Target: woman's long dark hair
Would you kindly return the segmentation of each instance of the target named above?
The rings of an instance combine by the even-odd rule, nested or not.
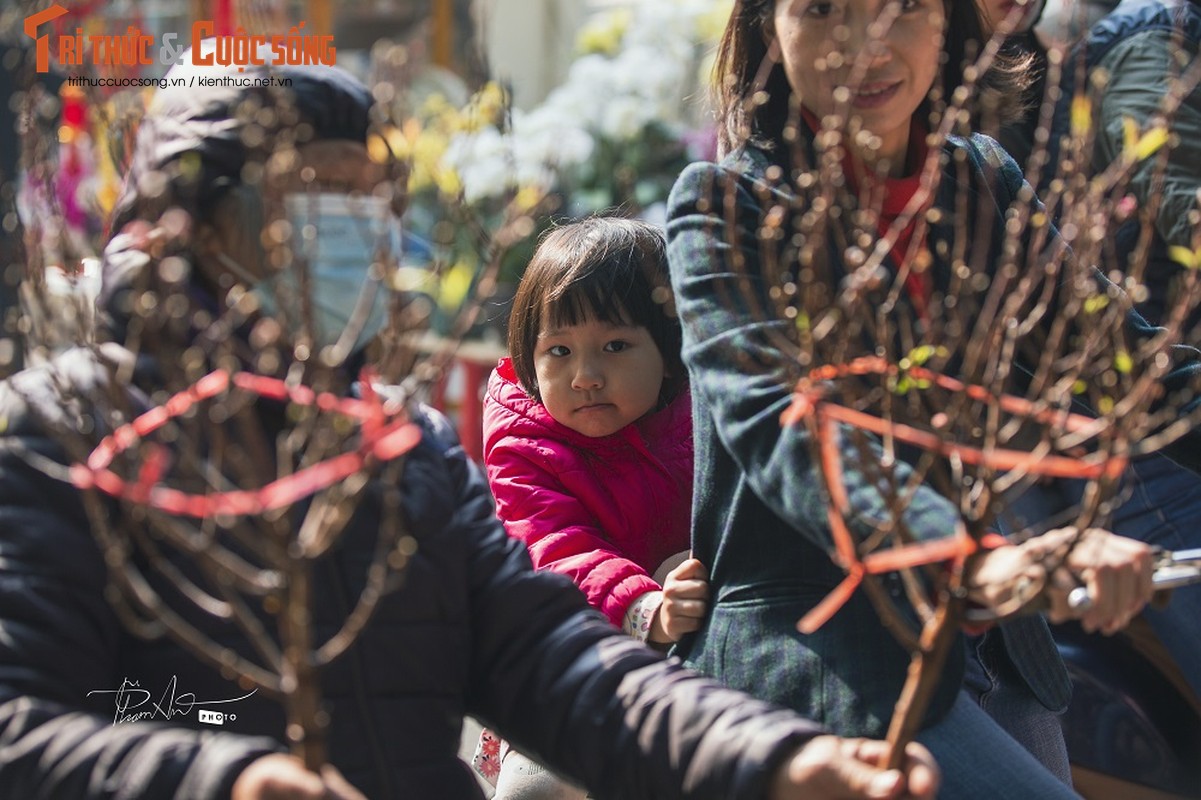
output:
[[[792,93],[782,66],[769,52],[767,30],[777,0],[736,0],[718,48],[713,78],[720,153],[725,154],[749,142],[769,148],[782,141],[785,126],[795,110],[790,107]],[[944,62],[936,94],[945,102],[964,81],[965,71],[986,43],[978,8],[969,0],[943,0],[947,23],[943,47]],[[1028,80],[1024,70],[1025,60],[999,54],[990,69],[977,81],[975,107],[1002,121],[1018,117],[1022,109],[1022,90]],[[933,109],[928,99],[917,113],[930,113]]]

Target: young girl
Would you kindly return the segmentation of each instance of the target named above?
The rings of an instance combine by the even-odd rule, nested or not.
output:
[[[856,593],[819,631],[801,635],[795,624],[846,576],[827,554],[833,550],[825,488],[813,459],[808,425],[780,426],[798,378],[821,363],[803,363],[803,326],[789,295],[836,303],[858,261],[847,265],[847,256],[873,252],[877,233],[897,226],[922,185],[929,129],[939,123],[936,98],[949,99],[963,82],[966,56],[983,42],[977,4],[955,0],[735,0],[714,67],[723,162],[689,166],[674,187],[668,210],[668,252],[693,400],[697,453],[693,551],[710,568],[714,603],[702,629],[679,648],[689,664],[760,697],[806,711],[845,735],[881,735],[886,729],[909,667],[909,653],[891,637],[865,593]],[[1041,617],[1028,617],[992,630],[966,654],[966,641],[948,659],[919,735],[944,769],[944,797],[1072,797],[1062,737],[1053,714],[1066,706],[1070,684]],[[987,286],[1001,258],[1006,205],[1024,188],[1019,169],[992,140],[976,136],[946,141],[939,185],[922,213],[912,214],[879,272],[880,301],[868,285],[862,317],[841,319],[870,337],[874,320],[887,314],[886,331],[920,331],[945,308],[978,300],[959,282],[964,241]],[[1057,617],[1068,616],[1065,588],[1085,582],[1108,599],[1085,614],[1085,628],[1113,632],[1150,598],[1150,551],[1144,544],[1091,529],[1047,582],[1047,597]],[[885,452],[865,436],[843,435],[840,444],[849,525],[864,540],[893,514],[865,457],[869,445],[881,461]],[[1076,535],[1069,528],[983,554],[968,581],[970,599],[995,608],[1052,543]],[[916,540],[951,536],[961,519],[954,504],[922,483],[908,502],[903,525]],[[984,78],[988,101],[998,110],[1021,87],[1004,85],[1011,72],[994,68]],[[845,193],[815,180],[807,165],[842,161]],[[817,132],[836,117],[852,132],[835,152]],[[813,219],[832,207],[830,229],[813,235]],[[894,485],[909,486],[911,465],[898,460]],[[894,575],[881,582],[899,603],[907,596]],[[871,344],[884,352],[904,352],[890,335]],[[868,208],[855,209],[856,198],[869,198]],[[961,344],[948,332],[947,347]]]
[[[511,357],[501,361],[487,387],[484,415],[485,462],[498,513],[510,535],[526,543],[535,567],[567,575],[611,622],[640,639],[664,647],[697,628],[706,611],[707,576],[700,562],[676,557],[689,547],[693,446],[689,395],[680,353],[680,328],[672,304],[662,233],[646,223],[618,218],[593,218],[555,229],[542,240],[518,287],[511,312],[508,343]],[[538,797],[573,796],[518,754],[499,753],[504,759],[497,785],[499,798],[513,790],[516,775],[524,785],[543,780],[548,786]],[[665,580],[652,577],[663,564],[669,570]]]

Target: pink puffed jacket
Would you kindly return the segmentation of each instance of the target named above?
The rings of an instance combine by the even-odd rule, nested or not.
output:
[[[489,381],[484,406],[484,457],[499,516],[510,535],[526,543],[536,569],[549,569],[570,577],[586,594],[589,601],[619,627],[630,604],[641,595],[661,588],[650,576],[666,558],[689,548],[693,450],[690,397],[685,391],[665,408],[605,438],[588,438],[555,421],[543,405],[528,396],[517,381],[510,359],[502,359]]]

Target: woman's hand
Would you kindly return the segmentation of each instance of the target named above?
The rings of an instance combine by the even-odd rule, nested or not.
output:
[[[231,800],[366,800],[363,794],[356,789],[331,765],[324,766],[319,774],[307,770],[298,758],[282,754],[271,754],[259,758],[250,763],[236,779],[231,795]]]
[[[967,579],[971,598],[987,607],[999,609],[1023,594],[1022,586],[1042,587],[1049,619],[1054,622],[1078,618],[1086,632],[1098,631],[1109,635],[1123,628],[1151,599],[1153,592],[1154,551],[1147,544],[1095,528],[1080,532],[1075,527],[1050,531],[1016,546],[998,548],[979,557],[974,573]],[[1080,585],[1088,588],[1092,601],[1088,609],[1074,609],[1068,606],[1068,594]]]
[[[648,637],[651,642],[666,643],[678,641],[683,635],[699,629],[707,613],[709,592],[707,570],[698,559],[688,558],[669,572],[663,584],[663,599],[654,615]]]
[[[905,762],[900,770],[885,770],[881,768],[888,748],[885,742],[860,739],[844,739],[834,736],[819,736],[795,752],[792,757],[777,769],[770,789],[769,800],[835,800],[845,798],[935,798],[941,775],[931,754],[919,744],[911,743],[905,750]]]

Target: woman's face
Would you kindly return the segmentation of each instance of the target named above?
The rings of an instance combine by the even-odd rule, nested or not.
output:
[[[820,118],[836,110],[841,99],[851,115],[880,140],[876,158],[889,158],[894,174],[904,167],[911,117],[928,94],[937,76],[945,26],[944,0],[777,0],[772,19],[772,35],[779,45],[782,65],[792,90],[806,108]]]

